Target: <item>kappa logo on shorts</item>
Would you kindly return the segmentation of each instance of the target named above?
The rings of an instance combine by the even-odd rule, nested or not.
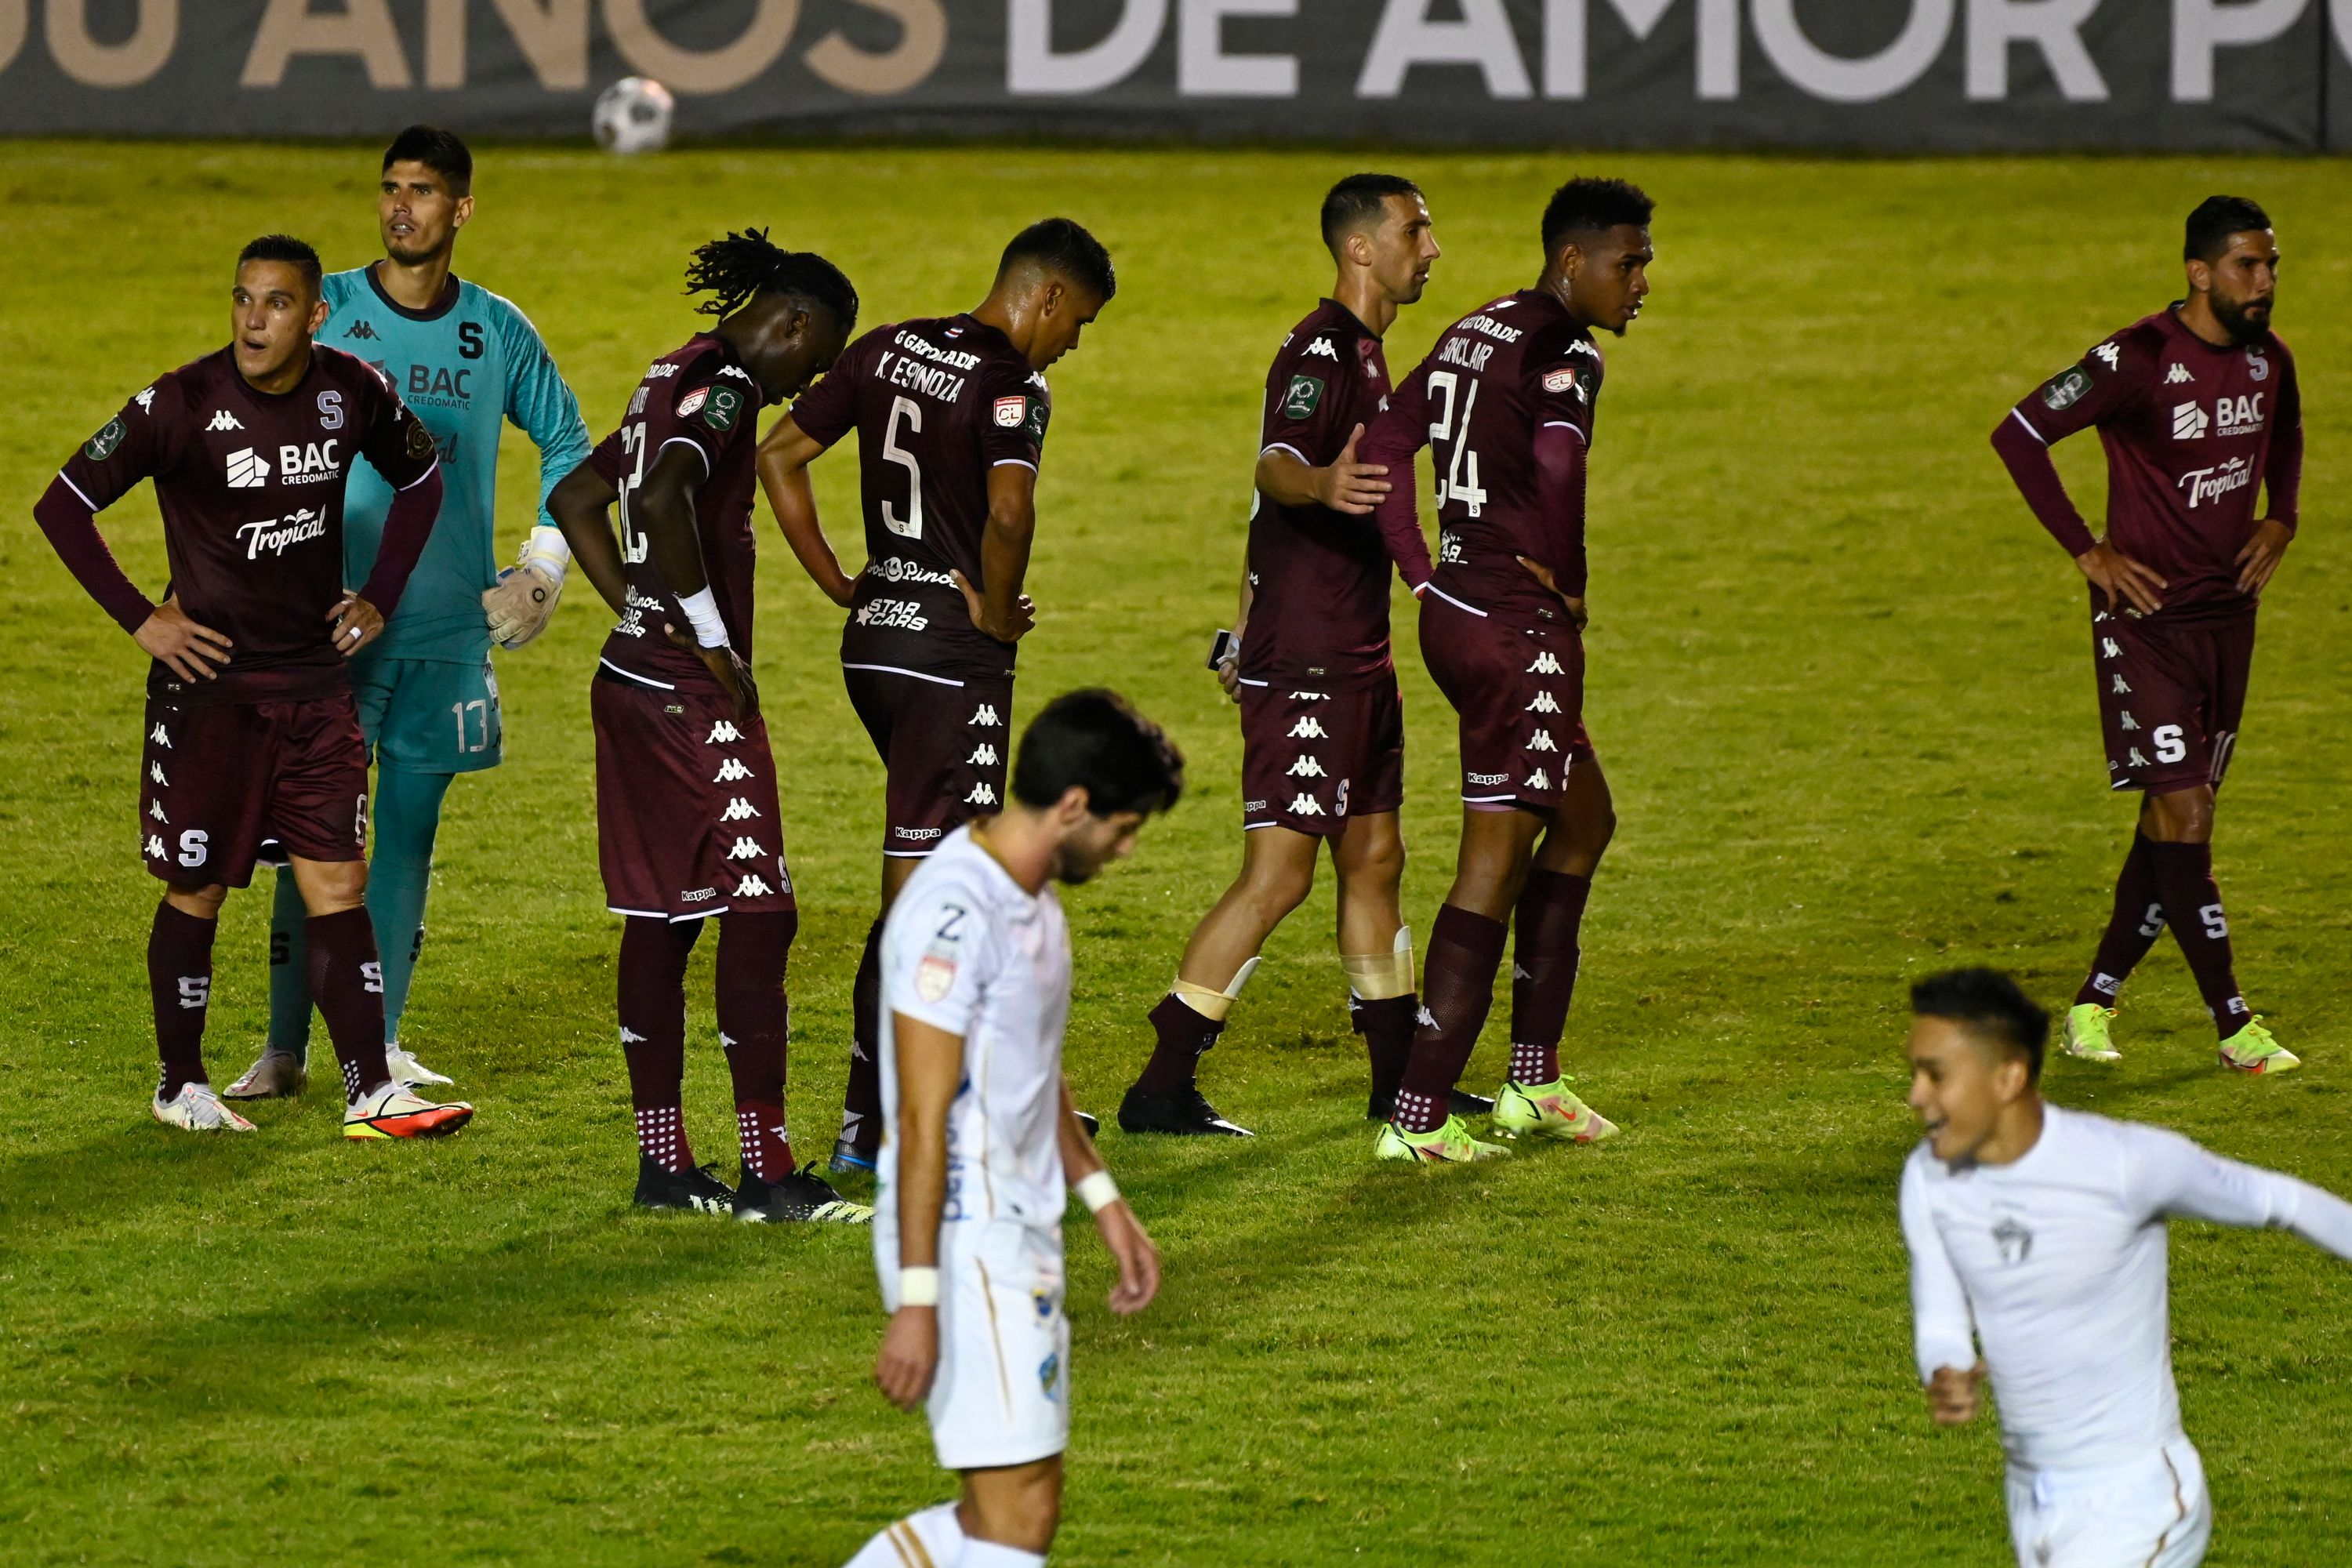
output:
[[[743,796],[731,797],[726,808],[719,814],[719,821],[730,822],[759,817],[762,815]]]
[[[754,873],[746,876],[739,884],[733,896],[743,899],[772,896],[772,890],[761,877]]]
[[[149,815],[156,822],[168,824],[169,819],[163,809],[160,800],[151,801]]]
[[[729,860],[751,860],[764,858],[766,852],[761,845],[749,837],[738,837],[726,857]]]
[[[151,742],[165,749],[172,749],[172,743],[166,729],[162,723],[158,722],[151,732],[150,739]]]
[[[730,757],[723,761],[712,782],[717,783],[730,783],[752,776],[751,770],[737,758]]]
[[[2120,647],[2114,639],[2102,637],[2101,654],[2103,658],[2116,658],[2120,656]]]
[[[706,739],[706,744],[715,744],[739,742],[743,739],[742,732],[730,721],[721,719],[715,723]]]
[[[1286,738],[1312,738],[1317,739],[1328,738],[1328,733],[1314,716],[1309,715],[1299,718],[1287,733]]]
[[[1500,773],[1470,773],[1465,775],[1467,782],[1474,786],[1490,786],[1500,785],[1507,783],[1507,774]]]
[[[1289,693],[1289,700],[1298,701],[1319,701],[1328,700],[1328,693],[1301,690]]]
[[[160,859],[164,858],[167,853],[165,844],[160,836],[150,835],[146,841],[144,852],[147,858]]]
[[[1001,727],[1001,721],[992,704],[982,703],[977,708],[973,715],[968,721],[968,727],[975,725],[992,727]]]
[[[999,756],[992,744],[983,742],[977,745],[971,756],[967,758],[967,765],[994,766],[999,763]]]
[[[1302,792],[1297,795],[1286,809],[1292,814],[1298,816],[1319,816],[1326,815],[1322,807],[1312,795]]]
[[[1526,781],[1524,787],[1533,790],[1549,791],[1553,786],[1545,769],[1538,766]]]
[[[2113,682],[2111,690],[2115,694],[2130,694],[2132,689],[2120,674],[2116,674],[2112,679]]]
[[[1554,675],[1565,673],[1563,668],[1551,652],[1546,650],[1538,653],[1535,659],[1527,669],[1526,673]]]
[[[167,779],[159,763],[150,763],[150,776],[152,783],[160,786],[167,785]]]
[[[996,796],[989,783],[982,781],[975,784],[970,793],[964,797],[963,804],[974,805],[993,806],[998,804]]]
[[[2135,747],[2128,750],[2126,763],[2130,767],[2144,768],[2149,765],[2146,757]]]
[[[2129,710],[2122,710],[2118,723],[2118,729],[2125,731],[2137,731],[2142,727],[2137,722]]]
[[[1548,729],[1538,729],[1528,743],[1528,748],[1530,752],[1557,752],[1557,747]]]
[[[1561,710],[1555,699],[1547,689],[1538,693],[1524,710],[1537,713],[1556,714]]]
[[[1287,776],[1301,777],[1325,777],[1326,773],[1316,757],[1309,755],[1301,755],[1287,771]]]

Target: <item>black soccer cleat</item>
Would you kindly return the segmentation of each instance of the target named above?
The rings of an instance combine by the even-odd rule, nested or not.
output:
[[[875,1173],[878,1152],[877,1148],[864,1146],[852,1139],[845,1137],[836,1141],[831,1158],[831,1173],[841,1176],[871,1176]]]
[[[1079,1110],[1073,1113],[1090,1140],[1096,1138],[1099,1131],[1099,1120],[1090,1113]]]
[[[748,1223],[792,1223],[800,1222],[863,1225],[872,1222],[873,1208],[845,1200],[828,1183],[804,1170],[795,1170],[772,1184],[747,1170],[732,1200],[735,1219]]]
[[[1122,1131],[1131,1134],[1152,1133],[1189,1136],[1255,1137],[1253,1132],[1219,1114],[1195,1085],[1163,1092],[1148,1092],[1139,1086],[1130,1088],[1122,1100],[1118,1119]]]
[[[1456,1089],[1449,1092],[1450,1113],[1466,1118],[1490,1116],[1496,1104],[1493,1100]],[[1393,1120],[1397,1093],[1396,1089],[1376,1090],[1369,1098],[1366,1121],[1385,1122]]]
[[[672,1173],[657,1163],[641,1154],[638,1182],[634,1198],[636,1205],[648,1208],[688,1210],[724,1215],[733,1211],[736,1194],[706,1166]]]

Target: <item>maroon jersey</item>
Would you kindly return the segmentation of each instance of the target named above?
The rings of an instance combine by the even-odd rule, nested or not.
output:
[[[1003,675],[1013,667],[1013,647],[981,633],[950,573],[959,571],[978,589],[985,588],[981,552],[991,470],[1009,462],[1037,469],[1052,405],[1046,382],[1001,332],[966,314],[884,325],[850,345],[826,376],[795,404],[791,417],[803,432],[827,447],[855,427],[858,437],[867,564],[859,580],[843,642],[844,663],[943,675]]]
[[[2256,496],[2269,476],[2273,510],[2292,523],[2294,510],[2286,467],[2298,470],[2302,436],[2300,401],[2293,359],[2283,342],[2267,332],[2250,345],[2216,347],[2189,331],[2168,308],[2114,334],[2016,405],[2011,417],[2044,447],[2089,426],[2098,428],[2108,468],[2107,540],[2167,579],[2156,619],[2183,622],[2221,619],[2252,612],[2255,599],[2239,590],[2237,557],[2260,518]],[[2055,503],[2029,492],[2044,523],[2071,554],[2080,555],[2095,542],[2087,528],[2062,494]],[[2292,451],[2293,463],[2272,466]]]
[[[588,461],[616,490],[628,608],[601,650],[604,667],[643,686],[718,686],[698,657],[670,640],[666,626],[690,637],[689,621],[650,557],[650,542],[631,513],[637,492],[665,449],[677,444],[691,447],[700,460],[704,477],[693,495],[696,525],[707,578],[732,646],[748,660],[751,652],[755,552],[751,518],[760,389],[728,342],[713,333],[698,332],[685,344],[655,361],[634,392],[622,425],[598,444]]]
[[[378,372],[365,362],[334,348],[313,344],[310,368],[293,390],[267,394],[246,383],[226,348],[165,374],[137,395],[64,466],[60,477],[95,513],[152,477],[164,527],[170,578],[166,592],[190,618],[229,637],[233,651],[215,680],[185,683],[158,660],[149,675],[150,694],[191,705],[310,700],[349,689],[345,661],[331,641],[328,612],[344,595],[342,521],[345,490],[355,456],[363,456],[395,489],[408,489],[429,474],[438,461],[432,438]]]
[[[1369,442],[1383,462],[1402,445],[1406,458],[1424,441],[1431,447],[1441,539],[1430,588],[1469,608],[1517,621],[1557,619],[1560,604],[1518,562],[1521,555],[1553,565],[1565,594],[1583,592],[1581,520],[1546,516],[1535,447],[1539,429],[1563,426],[1590,447],[1603,368],[1600,350],[1552,294],[1532,289],[1495,300],[1445,330],[1431,353],[1398,388]],[[1417,592],[1426,552],[1414,522],[1411,539],[1391,538],[1389,547]],[[1409,507],[1383,510],[1383,531],[1398,517],[1412,522]]]
[[[1390,668],[1389,561],[1370,518],[1349,516],[1315,504],[1286,507],[1259,495],[1254,505],[1249,531],[1248,571],[1254,595],[1240,661],[1244,678],[1264,679],[1372,677]],[[1345,307],[1327,298],[1286,339],[1266,376],[1260,451],[1285,449],[1311,468],[1325,468],[1337,459],[1358,425],[1368,427],[1386,405],[1390,381],[1380,339]]]

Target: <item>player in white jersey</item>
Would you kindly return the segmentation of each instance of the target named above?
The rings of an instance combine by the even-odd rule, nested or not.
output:
[[[2178,1133],[2047,1105],[2038,1092],[2049,1017],[2004,974],[1978,968],[1935,976],[1914,986],[1910,1103],[1927,1131],[1902,1174],[1901,1218],[1911,1258],[1916,1362],[1937,1423],[1950,1426],[1972,1420],[1989,1372],[2009,1464],[2005,1494],[2020,1568],[2189,1568],[2202,1561],[2213,1521],[2200,1459],[2182,1430],[2169,1354],[2166,1220],[2177,1215],[2236,1226],[2284,1228],[2341,1258],[2352,1258],[2352,1205],[2306,1183],[2212,1155]]]
[[[955,830],[916,870],[888,913],[880,942],[882,1129],[874,1226],[877,1266],[890,1321],[877,1360],[877,1384],[901,1410],[925,1405],[940,1464],[961,1474],[961,1498],[896,1521],[867,1542],[849,1568],[1037,1568],[1057,1528],[1068,1423],[1068,1347],[1060,1222],[1069,1187],[1087,1202],[1119,1271],[1108,1305],[1121,1315],[1141,1310],[1159,1288],[1158,1253],[1101,1163],[1075,1110],[1060,1068],[1072,971],[1067,929],[1053,882],[1079,883],[1130,852],[1147,816],[1172,805],[1181,788],[1181,759],[1161,731],[1109,691],[1085,690],[1057,698],[1028,727],[1015,757],[1004,811]]]

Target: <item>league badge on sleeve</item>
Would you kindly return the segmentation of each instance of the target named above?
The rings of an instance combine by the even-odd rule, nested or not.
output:
[[[435,454],[436,448],[432,435],[412,411],[408,417],[405,437],[405,454],[413,460],[421,461]]]
[[[2091,390],[2091,383],[2086,374],[2078,366],[2067,370],[2047,383],[2041,395],[2045,406],[2054,412],[2063,411],[2077,402]]]
[[[688,418],[700,412],[708,399],[709,388],[704,387],[696,387],[683,395],[677,403],[676,412],[680,418]]]
[[[118,416],[111,419],[88,441],[84,448],[85,455],[89,460],[102,462],[109,458],[127,437],[128,429],[123,420]]]
[[[1282,406],[1285,417],[1302,420],[1312,416],[1319,403],[1325,384],[1314,377],[1304,375],[1294,375],[1285,395]]]
[[[996,426],[1006,429],[1018,428],[1027,416],[1027,400],[1024,396],[1014,395],[996,399],[992,405],[992,417]]]
[[[742,406],[743,397],[741,394],[727,386],[714,386],[709,389],[708,400],[703,406],[701,417],[706,426],[723,434],[732,429]]]

